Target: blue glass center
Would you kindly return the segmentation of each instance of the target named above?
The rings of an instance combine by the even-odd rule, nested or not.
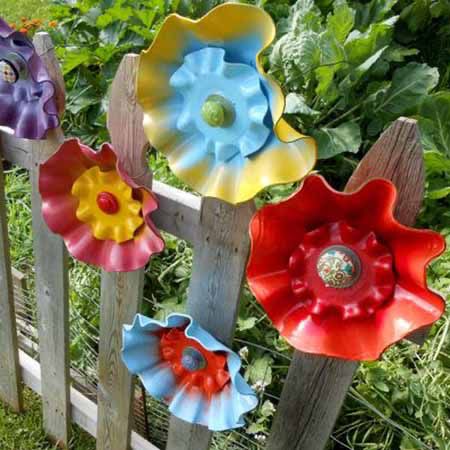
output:
[[[207,364],[205,359],[203,355],[196,349],[192,347],[186,347],[183,351],[181,363],[184,368],[189,371],[192,372],[203,369],[205,368]]]

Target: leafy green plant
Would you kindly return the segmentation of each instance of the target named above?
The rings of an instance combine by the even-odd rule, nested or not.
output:
[[[394,38],[395,26],[399,19],[392,9],[396,1],[385,2],[373,1],[368,4],[355,6],[344,0],[333,2],[333,9],[324,14],[312,0],[298,0],[291,10],[286,31],[275,44],[269,58],[271,72],[282,84],[287,94],[287,105],[286,112],[294,125],[315,137],[319,145],[319,157],[325,159],[346,152],[355,153],[369,145],[387,125],[400,116],[415,114],[426,95],[437,85],[439,78],[438,70],[417,62],[406,63],[407,58],[417,54],[417,50],[400,45]]]

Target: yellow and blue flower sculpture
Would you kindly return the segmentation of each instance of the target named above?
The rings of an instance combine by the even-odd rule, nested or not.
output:
[[[176,15],[169,15],[149,50],[142,52],[137,84],[139,101],[144,111],[144,128],[151,144],[167,156],[172,171],[183,181],[205,196],[215,197],[236,204],[250,199],[267,186],[300,180],[312,170],[316,161],[316,145],[314,140],[297,132],[282,118],[285,102],[281,88],[264,73],[260,57],[275,37],[275,26],[270,16],[261,9],[250,5],[228,3],[217,7],[201,19],[195,21]]]

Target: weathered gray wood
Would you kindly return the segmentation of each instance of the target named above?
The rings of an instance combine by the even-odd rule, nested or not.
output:
[[[144,272],[142,270],[128,273],[102,273],[100,327],[98,387],[98,413],[97,450],[125,450],[129,449],[132,421],[132,401],[134,389],[134,385],[130,374],[122,362],[120,352],[122,344],[122,327],[124,323],[131,323],[134,316],[138,310],[143,291]]]
[[[0,398],[7,403],[14,411],[19,412],[22,410],[22,392],[20,380],[20,375],[18,353],[18,344],[16,326],[14,300],[14,289],[12,277],[7,224],[6,213],[6,204],[4,186],[4,177],[2,164],[0,160]]]
[[[198,236],[194,251],[193,271],[189,289],[187,310],[201,325],[223,343],[230,345],[233,338],[242,286],[249,249],[248,224],[255,210],[253,201],[242,204],[237,207],[216,199],[206,198],[202,202],[200,225],[198,229]],[[188,424],[172,416],[170,426],[167,450],[203,450],[208,449],[212,434],[206,427]]]
[[[70,439],[70,386],[69,363],[69,314],[68,291],[68,259],[64,244],[61,238],[50,231],[43,220],[41,212],[41,200],[38,187],[39,171],[39,164],[43,162],[55,152],[64,139],[63,132],[59,128],[48,132],[47,139],[42,141],[29,141],[32,165],[30,172],[32,187],[32,218],[34,250],[39,343],[42,374],[42,394],[44,427],[50,439],[62,447],[67,447]],[[60,67],[54,53],[53,44],[48,34],[39,32],[35,37],[34,42],[38,54],[42,56],[50,73],[57,73]]]
[[[266,447],[270,450],[323,450],[331,433],[358,364],[354,362],[301,353],[297,351],[294,355],[283,390],[271,434]],[[423,197],[424,180],[423,173],[423,160],[416,121],[402,118],[396,121],[379,139],[360,163],[347,185],[346,191],[350,192],[357,189],[368,180],[375,177],[382,177],[392,180],[398,188],[398,201],[395,213],[396,217],[400,222],[410,225],[415,222]]]
[[[30,141],[23,139],[19,139],[8,133],[0,131],[0,147],[3,158],[15,165],[29,170],[31,167],[31,154]]]
[[[154,212],[152,217],[156,226],[161,229],[193,244],[197,243],[197,238],[201,237],[198,232],[200,223],[201,197],[182,191],[160,182],[153,181],[153,192],[158,196],[159,209]]]
[[[143,293],[144,269],[133,272],[123,273],[102,273],[102,282],[100,324],[98,405],[97,450],[127,450],[130,445],[132,422],[132,412],[134,386],[133,379],[121,360],[122,334],[123,324],[132,322],[134,315],[138,312]],[[112,85],[111,96],[108,119],[108,125],[113,147],[117,150],[119,163],[135,182],[151,187],[151,174],[144,158],[147,141],[142,129],[142,112],[136,101],[135,92],[135,81],[139,59],[138,55],[126,55],[121,63]]]

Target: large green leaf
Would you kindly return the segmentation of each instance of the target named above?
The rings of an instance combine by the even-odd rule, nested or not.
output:
[[[309,77],[311,72],[320,64],[320,49],[318,45],[319,35],[312,31],[305,31],[298,34],[290,32],[282,37],[275,45],[272,51],[270,58],[273,68],[282,71],[287,84],[295,82],[296,86],[302,87],[305,79]]]
[[[329,15],[327,19],[327,27],[330,32],[334,35],[338,42],[343,43],[347,37],[350,32],[353,28],[355,16],[355,10],[349,7],[346,0],[339,0],[334,2],[334,9],[333,14]]]
[[[321,128],[320,130],[310,132],[317,142],[318,148],[318,155],[319,159],[325,159],[330,158],[345,152],[357,153],[361,145],[362,141],[360,129],[359,125],[355,122],[346,122],[335,128]]]
[[[393,8],[398,1],[399,0],[372,0],[368,3],[363,4],[359,1],[356,5],[357,12],[356,19],[356,26],[359,30],[363,30],[369,27],[373,23],[379,22],[383,20],[392,13]]]
[[[382,48],[390,44],[392,40],[393,30],[398,17],[394,16],[387,20],[382,22],[373,24],[363,33],[357,30],[352,31],[345,42],[345,50],[347,54],[348,61],[350,65],[360,65]]]
[[[425,150],[432,150],[441,152],[450,158],[450,91],[443,91],[429,96],[424,100],[420,108],[420,112],[419,124],[423,138]]]
[[[265,355],[256,359],[249,364],[245,373],[245,378],[252,384],[259,384],[262,388],[271,384],[272,380],[272,370],[273,360],[269,355]]]
[[[416,32],[422,29],[427,25],[428,25],[431,19],[430,4],[430,0],[414,0],[407,6],[403,9],[401,15],[402,19],[406,22],[408,27],[412,32]]]
[[[316,89],[316,93],[328,102],[333,102],[338,95],[337,89],[334,84],[334,76],[343,66],[347,66],[347,59],[343,45],[340,43],[331,30],[326,30],[325,32],[321,33],[318,41],[314,44],[320,48],[320,66],[316,68],[315,73],[318,83]]]
[[[405,114],[415,114],[419,106],[422,102],[427,94],[436,86],[439,80],[439,73],[436,68],[432,68],[425,64],[414,63],[410,63],[395,71],[389,89],[381,92],[380,95],[371,95],[365,105],[370,107],[368,110],[372,118],[380,120],[385,123],[398,117]]]
[[[291,31],[296,32],[302,32],[308,30],[319,32],[322,28],[322,15],[319,9],[315,4],[313,0],[298,0],[292,7],[289,21],[291,24]]]
[[[438,151],[434,150],[424,151],[424,156],[426,168],[429,173],[446,173],[450,174],[450,158],[448,158],[442,153]]]
[[[373,66],[379,60],[386,50],[387,46],[383,47],[361,64],[351,70],[349,74],[339,83],[339,91],[342,95],[342,99],[341,101],[343,105],[347,105],[352,94],[354,98],[354,90],[358,85],[360,81],[364,76]]]
[[[71,49],[64,52],[63,57],[63,75],[66,75],[81,65],[85,65],[89,63],[92,59],[92,54],[90,50],[86,48],[80,48],[78,49]]]
[[[304,97],[300,94],[295,93],[291,93],[286,96],[285,114],[297,114],[309,116],[316,116],[320,114],[320,112],[313,109],[309,107]]]

